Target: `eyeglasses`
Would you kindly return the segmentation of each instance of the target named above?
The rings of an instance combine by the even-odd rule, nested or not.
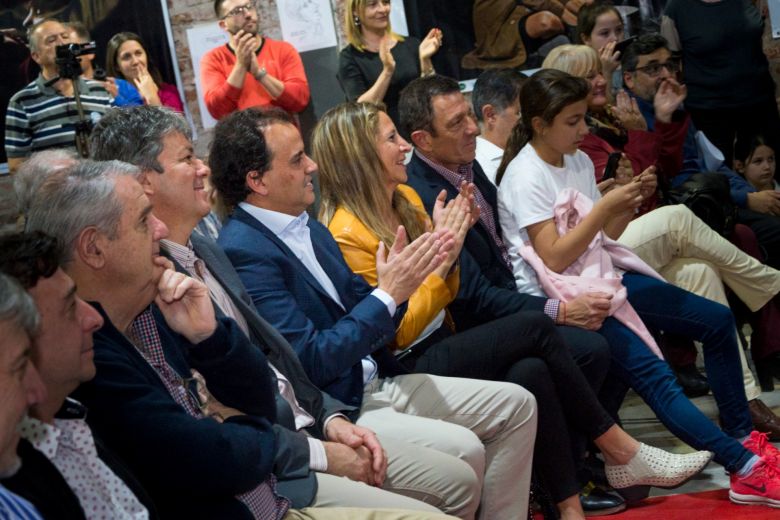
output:
[[[659,75],[663,67],[671,74],[675,74],[679,72],[680,68],[680,61],[675,59],[670,59],[663,63],[652,63],[643,67],[637,67],[634,71],[640,71],[650,76],[654,77]]]
[[[257,10],[257,5],[255,0],[244,5],[238,6],[234,8],[227,13],[219,19],[224,19],[230,17],[235,17],[243,15],[247,12],[251,11],[256,12]]]

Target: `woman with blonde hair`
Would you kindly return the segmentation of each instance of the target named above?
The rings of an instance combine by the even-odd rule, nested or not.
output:
[[[442,31],[436,28],[431,29],[422,41],[412,37],[405,38],[392,31],[390,20],[390,0],[348,0],[345,4],[345,30],[349,45],[340,51],[338,77],[349,100],[361,102],[384,102],[392,121],[398,121],[397,105],[400,92],[410,81],[422,75],[434,74],[434,69],[431,60],[442,44]]]
[[[391,247],[399,225],[408,225],[409,240],[429,228],[448,230],[455,238],[456,246],[441,267],[410,297],[406,312],[398,328],[395,346],[399,359],[410,371],[517,383],[533,393],[538,403],[538,427],[533,459],[537,474],[565,519],[585,518],[578,497],[580,486],[576,477],[569,426],[592,440],[605,454],[609,482],[617,488],[641,485],[675,486],[699,471],[711,457],[707,451],[686,455],[672,455],[637,442],[621,429],[601,406],[584,376],[574,362],[553,321],[539,311],[520,311],[456,334],[446,315],[446,307],[457,295],[461,271],[471,273],[468,254],[459,256],[463,265],[458,266],[459,253],[467,230],[478,217],[471,201],[471,186],[463,185],[460,196],[445,205],[444,192],[438,197],[431,222],[418,195],[407,185],[404,159],[411,146],[398,134],[392,121],[378,104],[346,103],[329,110],[321,119],[313,133],[313,159],[318,163],[322,196],[320,218],[334,236],[350,268],[373,285],[377,280],[375,257],[380,241]],[[654,469],[644,473],[639,467]]]

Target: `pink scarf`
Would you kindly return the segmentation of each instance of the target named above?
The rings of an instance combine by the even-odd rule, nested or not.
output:
[[[548,296],[567,302],[586,292],[603,292],[613,295],[609,315],[617,319],[643,340],[646,344],[659,358],[663,359],[660,349],[642,321],[627,299],[627,291],[622,282],[622,276],[615,268],[639,273],[664,281],[661,276],[629,249],[606,236],[603,231],[599,231],[579,258],[561,273],[557,273],[548,269],[531,244],[527,242],[521,247],[519,252],[526,262],[535,270],[541,286]],[[593,202],[586,196],[571,188],[567,188],[559,193],[554,206],[554,217],[558,235],[563,236],[580,223],[585,216],[592,210]]]

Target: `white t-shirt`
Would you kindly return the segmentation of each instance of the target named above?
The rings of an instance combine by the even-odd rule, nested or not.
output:
[[[524,293],[545,296],[538,282],[535,272],[522,258],[519,253],[519,248],[529,240],[526,227],[553,218],[553,207],[558,194],[566,187],[573,188],[587,196],[595,202],[602,197],[596,185],[593,164],[587,155],[579,150],[571,155],[564,155],[564,166],[561,168],[553,166],[541,159],[531,145],[527,144],[509,164],[498,190],[498,216],[504,240],[508,248],[518,291]]]

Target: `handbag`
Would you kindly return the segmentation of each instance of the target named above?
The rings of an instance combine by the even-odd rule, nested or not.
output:
[[[710,227],[724,237],[729,237],[735,228],[737,217],[737,207],[731,200],[729,180],[724,174],[712,172],[693,174],[684,182],[678,186],[668,189],[665,198],[666,204],[683,204]]]

